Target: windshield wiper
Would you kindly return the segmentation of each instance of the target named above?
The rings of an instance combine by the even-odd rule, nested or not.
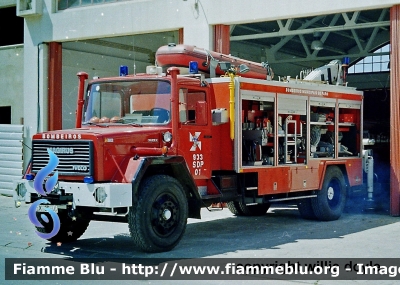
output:
[[[127,124],[133,126],[138,127],[143,127],[143,125],[136,123],[129,123]]]
[[[99,123],[88,122],[84,122],[83,125],[92,125],[101,127],[105,128],[103,127],[108,127],[108,125],[99,124]]]
[[[89,125],[103,127],[103,128],[111,126],[110,125],[110,123],[103,123],[99,124],[101,123],[88,122],[90,121],[86,122],[84,122],[83,125]],[[143,125],[136,123],[127,123],[118,122],[114,123],[111,123],[112,124],[116,124],[120,123],[122,125],[128,125],[136,127],[143,127]]]

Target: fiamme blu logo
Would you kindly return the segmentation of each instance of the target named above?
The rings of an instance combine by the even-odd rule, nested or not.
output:
[[[57,234],[60,229],[60,220],[56,212],[50,208],[44,207],[40,208],[44,210],[41,212],[37,211],[38,206],[42,204],[51,204],[46,198],[42,198],[33,203],[30,207],[28,211],[28,216],[30,220],[38,229],[42,229],[43,232],[37,230],[36,232],[38,236],[44,239],[49,239],[53,237]],[[58,171],[55,171],[53,175],[49,176],[56,168],[58,166],[59,160],[56,154],[52,150],[48,149],[48,153],[50,158],[48,164],[39,171],[36,176],[34,182],[34,188],[40,197],[45,197],[52,192],[54,188],[58,181]],[[48,230],[51,225],[52,225],[51,230]]]

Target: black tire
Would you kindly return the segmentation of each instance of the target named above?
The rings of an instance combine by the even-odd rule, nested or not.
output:
[[[241,216],[260,216],[266,214],[270,206],[270,204],[263,204],[247,205],[240,201],[233,201],[227,203],[228,208],[234,215]]]
[[[231,201],[227,203],[227,206],[229,210],[230,210],[232,214],[238,216],[242,216],[244,215],[239,205],[239,202],[235,201]]]
[[[147,178],[140,184],[139,195],[137,203],[130,208],[128,220],[130,233],[137,247],[146,252],[162,252],[171,250],[179,243],[185,231],[188,217],[188,205],[186,196],[181,185],[176,179],[166,175],[155,175]]]
[[[245,216],[258,216],[265,215],[269,208],[270,208],[270,204],[260,204],[250,205],[246,205],[242,203],[239,203],[240,207],[242,211]]]
[[[87,228],[90,222],[90,218],[89,215],[75,214],[77,215],[68,215],[67,211],[61,210],[58,214],[60,221],[60,228],[57,234],[51,238],[46,239],[54,243],[61,242],[71,242],[75,241],[83,235]],[[41,233],[50,233],[53,228],[53,222],[51,217],[49,213],[45,212],[38,213],[37,211],[36,215],[38,219],[44,227],[36,227],[37,231]],[[48,223],[44,222],[41,216],[44,215],[47,217]]]
[[[311,198],[307,199],[301,199],[297,201],[297,205],[300,215],[303,219],[314,220],[318,219],[317,218],[315,215],[315,214],[312,207]]]
[[[311,199],[311,202],[313,210],[317,219],[324,221],[330,221],[339,219],[344,209],[346,203],[346,199],[347,191],[344,177],[342,172],[339,167],[335,166],[331,166],[326,169],[325,177],[322,188],[321,190],[317,192],[317,197]]]

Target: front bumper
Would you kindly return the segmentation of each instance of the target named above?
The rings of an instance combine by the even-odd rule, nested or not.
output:
[[[84,183],[59,181],[52,193],[48,195],[49,200],[57,200],[57,204],[71,202],[71,195],[73,207],[80,206],[86,207],[109,208],[128,207],[132,206],[132,184],[128,183],[96,183],[92,184]],[[14,181],[14,190],[13,197],[16,204],[17,205],[23,201],[27,203],[35,202],[36,197],[40,196],[34,188],[33,181],[29,181],[25,179]],[[45,199],[48,197],[46,196],[39,197]]]

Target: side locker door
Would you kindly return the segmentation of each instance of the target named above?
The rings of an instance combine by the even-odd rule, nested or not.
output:
[[[187,88],[181,88],[179,91],[179,134],[178,141],[180,153],[178,154],[184,156],[194,179],[209,179],[211,176],[211,150],[212,144],[211,123],[211,111],[208,109],[206,91]]]

